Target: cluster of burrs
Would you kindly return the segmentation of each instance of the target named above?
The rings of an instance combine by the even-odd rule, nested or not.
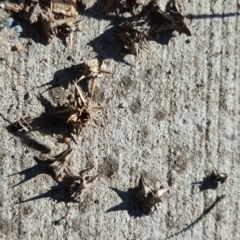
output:
[[[37,23],[41,26],[42,33],[45,38],[47,43],[50,43],[54,36],[60,36],[69,38],[69,46],[72,47],[72,32],[75,31],[80,30],[79,25],[80,21],[82,21],[82,18],[78,18],[78,9],[77,5],[79,5],[80,1],[74,0],[58,1],[60,0],[52,0],[48,1],[24,1],[18,4],[11,3],[7,5],[7,9],[13,12],[19,12],[28,21],[32,24]],[[81,5],[86,6],[83,0]]]
[[[69,124],[70,124],[74,127],[77,138],[78,139],[82,132],[84,128],[90,125],[97,127],[99,126],[94,123],[99,119],[93,116],[99,110],[106,108],[105,106],[97,105],[93,105],[91,102],[95,91],[96,81],[98,77],[101,77],[102,73],[113,74],[105,69],[105,63],[101,63],[98,59],[91,59],[93,60],[88,60],[84,62],[84,74],[77,80],[73,82],[75,89],[74,93],[68,96],[67,100],[67,104],[60,111],[56,111],[50,114],[58,117],[65,118]],[[90,96],[86,98],[78,86],[78,82],[85,78],[89,78],[92,79],[92,84]]]
[[[170,0],[166,5],[165,9],[162,9],[159,5],[157,1],[153,0],[142,0],[138,1],[132,0],[123,0],[119,1],[113,0],[108,0],[105,5],[104,12],[108,15],[115,15],[117,16],[128,11],[131,17],[124,22],[120,24],[121,31],[119,34],[119,36],[124,45],[124,48],[128,50],[132,54],[138,56],[140,49],[147,51],[148,45],[148,40],[157,40],[160,32],[167,31],[171,32],[176,31],[180,34],[185,33],[187,36],[191,36],[191,32],[185,21],[185,16],[182,15],[180,11],[179,4],[176,0]]]
[[[73,151],[70,147],[69,149],[65,150],[59,154],[53,157],[46,155],[41,154],[40,157],[42,160],[46,160],[50,161],[49,167],[52,168],[56,180],[60,182],[64,182],[69,187],[69,191],[71,196],[74,200],[79,202],[83,202],[87,194],[88,189],[90,189],[93,184],[100,175],[99,173],[96,173],[96,170],[94,166],[93,166],[82,171],[78,173],[76,173],[72,166],[70,164],[71,156]]]

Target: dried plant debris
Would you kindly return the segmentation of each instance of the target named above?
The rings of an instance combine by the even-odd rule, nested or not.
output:
[[[32,122],[32,118],[29,116],[27,117],[20,117],[22,118],[18,121],[13,123],[11,126],[15,131],[19,130],[23,130],[28,141],[31,141],[29,142],[33,143],[34,147],[41,151],[45,152],[49,152],[56,147],[55,146],[51,141],[50,141],[46,139],[42,136],[36,131],[33,131],[30,125],[28,125]]]
[[[142,174],[140,178],[138,187],[139,189],[137,193],[135,194],[138,202],[139,202],[142,208],[144,214],[148,215],[146,214],[152,213],[156,210],[159,210],[162,200],[162,195],[170,189],[170,187],[163,188],[159,189],[155,189],[150,186],[146,183],[144,175]]]
[[[221,184],[222,184],[226,182],[226,181],[229,177],[229,175],[225,173],[219,173],[215,167],[213,167],[211,175],[209,176],[215,189],[217,189],[220,183]]]
[[[142,11],[142,7],[146,5],[149,1],[150,0],[106,0],[105,3],[103,10],[106,15],[109,16],[117,16],[126,12],[128,12],[132,14],[132,15],[136,15]]]
[[[25,126],[25,127],[30,125],[31,124],[33,120],[31,116],[24,116],[26,117],[22,116],[20,120],[16,121],[15,122],[11,124],[12,131],[15,132],[22,129],[24,128],[21,126]]]
[[[74,128],[76,133],[77,139],[78,139],[82,132],[84,128],[90,125],[97,127],[99,126],[93,122],[98,120],[98,119],[94,117],[94,113],[106,107],[98,105],[92,105],[91,102],[91,98],[89,98],[85,99],[83,95],[76,82],[74,80],[73,82],[75,87],[75,91],[74,95],[70,95],[68,98],[68,102],[67,104],[63,110],[52,113],[51,115],[54,115],[58,117],[65,118],[67,119],[67,123],[70,123]]]
[[[133,54],[137,56],[138,56],[140,48],[141,49],[143,49],[147,50],[148,44],[146,39],[150,38],[148,34],[149,24],[148,20],[140,19],[139,20],[127,22],[119,26],[125,31],[119,33],[120,38],[124,44],[124,48],[128,50]]]
[[[56,14],[61,14],[65,16],[71,17],[75,17],[79,14],[78,13],[76,9],[76,0],[52,0],[51,3],[51,12],[55,13]]]
[[[185,18],[180,12],[177,2],[174,0],[170,0],[166,6],[166,8],[164,12],[158,5],[154,4],[153,5],[151,10],[147,13],[147,17],[151,22],[151,27],[149,30],[149,34],[153,35],[162,31],[168,30],[177,31],[181,34],[183,33],[187,35],[187,36],[191,36],[191,32],[188,27],[184,20]]]
[[[87,77],[95,78],[97,77],[101,77],[102,75],[102,73],[110,74],[114,74],[113,73],[107,70],[106,65],[104,62],[100,61],[99,60],[95,58],[95,59],[88,60],[84,61],[84,75]]]
[[[77,174],[70,165],[70,161],[73,150],[70,148],[66,150],[65,150],[59,154],[54,157],[51,157],[47,155],[41,154],[40,153],[40,158],[43,160],[47,160],[51,162],[54,162],[49,165],[53,170],[55,175],[55,179],[61,182],[64,182],[68,187],[70,191],[71,197],[72,198],[76,201],[80,202],[80,203],[84,201],[88,191],[95,182],[101,175],[98,173],[96,173],[96,169],[94,166],[84,170]]]
[[[228,174],[224,173],[219,173],[214,166],[212,169],[211,175],[210,173],[208,176],[204,177],[202,181],[198,182],[194,182],[191,184],[200,184],[199,187],[200,191],[202,191],[212,189],[214,190],[218,188],[219,184],[221,184],[221,185],[226,182],[227,179],[230,178]]]
[[[25,18],[32,24],[38,22],[41,24],[41,27],[46,38],[48,43],[50,43],[51,39],[56,35],[60,36],[69,37],[69,45],[72,46],[71,33],[74,31],[79,30],[79,22],[82,20],[77,18],[78,13],[77,8],[77,4],[76,0],[52,0],[47,2],[45,1],[38,1],[40,2],[33,1],[25,3],[21,8],[22,11],[25,12]]]
[[[96,170],[94,166],[80,172],[78,176],[71,177],[68,179],[72,182],[70,188],[71,197],[76,201],[79,201],[80,203],[84,201],[88,191],[88,189],[92,187],[92,186],[95,182],[101,175],[98,173],[96,173]]]
[[[124,45],[124,48],[128,49],[130,53],[137,56],[140,49],[147,49],[148,45],[146,40],[153,39],[157,39],[156,37],[160,32],[168,30],[169,31],[177,31],[181,34],[182,33],[186,34],[187,36],[191,36],[191,33],[187,25],[184,20],[185,18],[180,12],[176,1],[172,0],[166,5],[166,10],[162,10],[157,4],[156,1],[152,1],[147,5],[143,9],[141,13],[137,15],[134,19],[131,19],[124,23],[120,24],[121,31],[119,34],[119,36],[122,41]]]
[[[72,149],[70,148],[66,150],[65,150],[59,154],[54,157],[52,157],[45,155],[41,154],[40,157],[43,160],[49,160],[53,162],[49,165],[53,170],[55,175],[55,179],[56,179],[59,181],[63,181],[63,180],[66,176],[68,177],[72,177],[76,176],[76,174],[72,168],[70,166],[70,161],[72,153]]]
[[[84,61],[84,73],[82,77],[76,82],[78,82],[85,78],[91,78],[92,80],[92,84],[90,96],[93,97],[95,91],[96,83],[96,78],[101,77],[103,73],[108,74],[115,74],[107,70],[106,65],[104,62],[105,61],[99,61],[99,60],[95,58],[95,59],[88,60]]]

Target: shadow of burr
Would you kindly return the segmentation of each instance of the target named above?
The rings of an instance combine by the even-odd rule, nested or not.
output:
[[[26,130],[22,131],[19,129],[23,129],[21,127],[15,129],[14,126],[15,123],[10,123],[6,128],[8,132],[19,138],[22,142],[24,144],[34,149],[43,153],[49,153],[52,146],[53,148],[55,143],[50,142],[50,139],[45,136],[46,135],[51,136],[55,134],[60,135],[68,136],[71,129],[70,128],[65,119],[59,118],[54,117],[47,114],[52,112],[58,109],[52,105],[50,101],[47,100],[44,96],[40,94],[38,99],[44,108],[46,113],[42,113],[40,116],[33,119],[31,117],[31,122],[29,122],[30,127],[25,124]],[[47,142],[51,143],[51,147],[47,145]]]
[[[12,187],[13,188],[22,184],[36,177],[37,175],[42,174],[46,174],[51,176],[51,177],[53,176],[53,172],[49,167],[49,166],[51,163],[51,161],[43,161],[36,157],[34,157],[34,161],[35,160],[37,164],[34,166],[16,173],[9,175],[7,176],[10,177],[16,175],[20,175],[24,177],[24,179],[17,184]]]
[[[110,208],[106,211],[107,213],[117,211],[127,211],[129,215],[134,217],[135,218],[140,217],[142,216],[142,212],[140,207],[135,196],[135,194],[138,189],[136,186],[136,188],[128,189],[129,190],[125,192],[120,190],[119,189],[110,187],[110,189],[117,193],[117,195],[121,198],[122,202],[119,204],[115,206]]]
[[[205,190],[214,190],[218,187],[218,183],[216,181],[216,177],[213,172],[212,174],[211,172],[211,174],[203,178],[203,180],[198,182],[194,182],[191,184],[199,184],[199,188],[200,192],[204,191]]]
[[[172,33],[175,31],[171,30],[164,30],[166,31],[162,31],[159,33],[155,34],[154,38],[149,40],[152,41],[153,41],[158,43],[162,45],[168,45],[171,39],[175,37],[177,37]]]
[[[72,134],[74,130],[73,126],[67,123],[67,117],[65,118],[58,117],[53,115],[54,112],[65,109],[67,108],[63,106],[56,106],[58,107],[53,106],[51,102],[41,94],[37,97],[39,101],[45,110],[41,115],[35,118],[31,118],[31,122],[29,122],[30,127],[25,124],[21,119],[21,121],[26,128],[26,130],[21,131],[22,127],[21,126],[17,128],[13,125],[19,122],[11,123],[5,128],[9,131],[8,132],[19,138],[22,142],[24,144],[34,149],[43,153],[48,153],[51,151],[51,147],[54,148],[56,142],[51,142],[52,136],[55,135],[61,136],[65,136],[70,137],[76,144],[76,142]],[[2,115],[3,119],[7,121]],[[20,121],[20,116],[19,119]],[[45,142],[46,139],[46,143]]]
[[[27,21],[24,21],[20,19],[18,20],[21,22],[23,31],[20,36],[20,38],[32,39],[35,43],[38,43],[46,46],[48,43],[48,39],[45,35],[42,29],[42,28],[41,24],[37,22],[32,24]],[[31,44],[30,42],[29,44]]]
[[[120,33],[120,28],[118,27],[111,27],[111,28],[107,30],[103,33],[94,39],[89,42],[88,45],[90,45],[97,54],[97,57],[104,60],[105,59],[112,59],[115,61],[124,63],[128,65],[130,65],[129,63],[124,60],[125,55],[129,53],[121,50],[123,49],[122,44],[120,39],[118,36],[119,31]]]
[[[68,186],[66,183],[62,182],[57,182],[56,186],[51,187],[51,189],[45,193],[39,195],[19,202],[19,204],[40,199],[43,198],[49,198],[57,202],[75,202],[71,197],[69,191]],[[36,157],[34,157],[34,159],[37,163],[36,165],[32,167],[16,173],[14,173],[8,176],[9,177],[13,176],[18,174],[23,176],[25,178],[17,184],[12,187],[13,188],[22,184],[36,177],[37,175],[42,174],[46,174],[50,176],[55,180],[54,176],[54,172],[52,170],[49,166],[52,162],[47,160],[43,161]]]
[[[41,194],[40,194],[37,196],[24,200],[19,202],[19,204],[32,201],[38,200],[44,198],[48,198],[58,203],[61,202],[66,202],[64,203],[72,202],[76,202],[71,197],[68,188],[64,183],[60,182],[55,186],[51,187],[52,188],[45,193]]]
[[[93,18],[99,20],[106,20],[110,21],[111,25],[115,25],[120,22],[127,18],[119,16],[108,16],[103,12],[104,6],[106,2],[106,0],[98,0],[96,1],[95,1],[94,5],[90,7],[85,9],[84,11],[80,12],[80,14],[89,18]]]
[[[13,130],[12,123],[11,124],[6,127],[6,128],[8,131],[10,133],[21,140],[22,143],[30,148],[34,149],[45,154],[49,153],[51,150],[51,146],[47,145],[45,141],[45,138],[37,133],[38,132],[29,130],[28,134],[24,131],[17,131]]]
[[[53,112],[65,109],[67,108],[63,106],[59,106],[55,107],[51,104],[51,102],[46,99],[43,95],[39,95],[38,99],[45,110],[40,116],[34,119],[33,120],[31,126],[34,128],[32,129],[36,129],[40,132],[45,135],[49,135],[50,136],[55,135],[70,136],[70,132],[72,132],[72,127],[68,124],[67,123],[67,119],[58,117],[51,115]]]

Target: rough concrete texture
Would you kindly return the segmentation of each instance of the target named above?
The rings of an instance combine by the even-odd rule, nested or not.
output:
[[[184,15],[192,14],[187,20],[192,33],[191,43],[186,43],[187,37],[183,35],[172,38],[167,46],[150,40],[148,53],[141,51],[140,60],[131,55],[124,56],[121,52],[121,45],[113,28],[120,21],[104,17],[101,11],[104,1],[90,1],[90,7],[85,10],[81,31],[73,33],[73,49],[66,47],[62,41],[55,37],[49,45],[44,45],[36,26],[31,26],[20,20],[23,30],[22,36],[17,40],[23,47],[19,52],[10,50],[8,44],[3,44],[3,35],[1,34],[0,94],[1,174],[1,232],[0,239],[162,239],[184,228],[199,217],[215,200],[217,196],[227,195],[212,211],[187,232],[180,234],[172,239],[240,239],[240,191],[239,170],[240,166],[239,103],[239,80],[240,32],[239,3],[235,0],[208,1],[183,1],[182,11]],[[78,172],[94,164],[103,175],[96,183],[83,204],[67,201],[65,189],[53,179],[44,163],[38,160],[39,152],[24,140],[21,133],[13,133],[7,129],[9,124],[19,119],[19,115],[30,115],[36,119],[35,126],[43,137],[56,143],[59,138],[68,132],[67,125],[60,119],[44,115],[63,102],[73,88],[71,81],[81,76],[79,65],[85,60],[97,57],[107,60],[109,70],[115,71],[114,76],[106,75],[98,80],[94,102],[108,106],[107,110],[102,110],[97,113],[101,128],[87,127],[83,133],[81,144],[70,144],[74,149],[72,163]],[[165,186],[172,185],[173,189],[164,195],[161,210],[152,215],[140,217],[138,208],[130,189],[137,185],[141,173],[145,173],[147,181]],[[229,173],[231,177],[227,182],[216,190],[199,191],[199,186],[190,183],[201,181],[212,170],[212,164],[221,172]],[[66,224],[55,225],[54,221],[61,219],[67,214]],[[1,21],[9,15],[1,8]],[[66,145],[59,144],[56,152],[66,149]],[[32,93],[32,99],[24,100],[27,92]],[[84,82],[80,85],[85,92],[88,82]],[[125,108],[118,107],[121,103]]]

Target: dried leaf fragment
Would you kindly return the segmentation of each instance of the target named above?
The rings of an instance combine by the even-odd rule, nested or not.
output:
[[[181,34],[183,33],[187,35],[187,36],[191,36],[191,32],[184,20],[185,20],[185,17],[180,13],[179,8],[176,1],[174,0],[170,0],[167,5],[165,10],[162,10],[158,5],[154,4],[152,9],[149,13],[148,18],[151,19],[151,27],[149,30],[149,34],[155,34],[162,31],[169,30],[175,30],[179,32]]]
[[[70,17],[74,17],[78,15],[78,13],[76,9],[76,0],[52,0],[51,3],[51,12],[58,14],[62,14],[62,15]]]
[[[144,19],[137,19],[139,20],[129,21],[120,25],[121,29],[125,30],[124,31],[119,33],[119,36],[121,40],[122,40],[124,44],[124,48],[128,49],[132,54],[138,56],[139,52],[140,49],[144,49],[146,50],[148,46],[147,39],[150,38],[148,34],[149,25],[149,21]]]
[[[162,195],[170,189],[170,187],[163,188],[159,189],[154,189],[146,183],[144,175],[142,174],[139,181],[139,186],[138,184],[139,191],[135,194],[137,198],[137,199],[141,206],[144,214],[148,215],[146,214],[152,213],[156,210],[158,210],[162,201]]]
[[[100,175],[99,173],[96,173],[96,170],[94,166],[80,172],[79,175],[80,176],[75,176],[69,179],[72,181],[70,188],[71,197],[76,201],[83,202],[86,196],[88,189],[92,187],[92,186]]]

